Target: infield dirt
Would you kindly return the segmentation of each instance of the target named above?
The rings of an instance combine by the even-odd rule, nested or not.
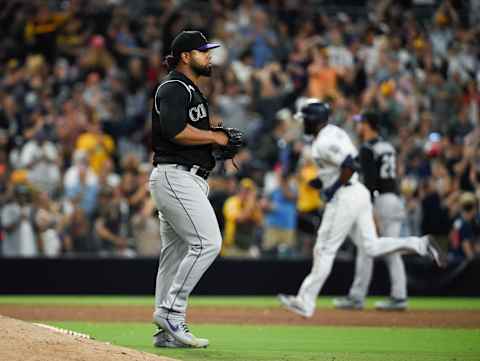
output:
[[[0,316],[0,360],[17,361],[63,361],[67,360],[76,361],[174,361],[174,359],[163,357],[105,343],[80,337],[63,334],[29,323],[6,317]]]
[[[306,319],[279,308],[223,307],[214,307],[198,306],[189,308],[188,321],[192,323],[240,324],[281,325],[343,326],[394,327],[445,328],[480,328],[480,311],[424,310],[412,310],[404,312],[384,312],[372,310],[354,311],[348,311],[329,309],[318,309],[313,318]],[[152,308],[143,306],[78,306],[68,305],[64,306],[32,305],[15,305],[1,304],[0,309],[0,314],[24,320],[55,321],[65,321],[69,320],[82,321],[115,322],[151,322]]]

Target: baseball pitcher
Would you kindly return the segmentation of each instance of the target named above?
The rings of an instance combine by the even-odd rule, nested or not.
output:
[[[207,347],[209,340],[195,337],[189,330],[185,320],[189,295],[202,276],[220,252],[222,238],[216,217],[208,198],[208,188],[207,179],[215,164],[214,151],[220,159],[232,158],[243,144],[243,134],[235,129],[211,128],[207,100],[198,87],[198,82],[201,76],[210,76],[212,68],[209,51],[220,45],[207,42],[204,35],[198,31],[183,31],[173,39],[171,47],[172,54],[167,57],[167,65],[171,71],[156,89],[152,112],[152,143],[154,155],[153,162],[154,167],[149,180],[151,194],[159,212],[162,245],[155,290],[155,308],[153,319],[159,330],[154,336],[154,345],[158,347]]]

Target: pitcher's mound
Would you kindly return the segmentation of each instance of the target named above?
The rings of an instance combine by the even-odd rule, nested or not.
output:
[[[0,328],[1,332],[0,343],[0,359],[12,361],[63,361],[67,360],[80,361],[174,361],[174,359],[158,356],[122,347],[112,345],[78,336],[74,336],[53,331],[47,328],[10,318],[6,317],[0,316]]]

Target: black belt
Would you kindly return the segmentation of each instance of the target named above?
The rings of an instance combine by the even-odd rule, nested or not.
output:
[[[200,167],[196,165],[190,166],[188,166],[177,164],[175,167],[178,169],[184,170],[201,177],[202,178],[206,180],[210,174],[210,170],[209,172],[207,169]]]
[[[189,166],[179,164],[165,163],[156,163],[153,165],[157,166],[155,165],[167,164],[174,165],[176,169],[184,170],[201,177],[202,178],[206,180],[210,174],[210,171],[197,165]]]

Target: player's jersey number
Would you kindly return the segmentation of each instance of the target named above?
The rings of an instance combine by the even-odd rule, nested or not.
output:
[[[383,179],[395,179],[396,175],[396,159],[395,154],[391,153],[384,153],[381,157],[380,174],[380,178]]]

